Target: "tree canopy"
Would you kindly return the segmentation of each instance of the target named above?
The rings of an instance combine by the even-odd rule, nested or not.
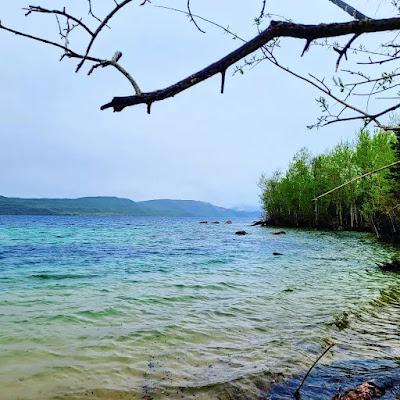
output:
[[[262,203],[270,224],[288,226],[369,230],[375,229],[378,236],[398,236],[398,222],[400,218],[398,183],[397,175],[399,171],[397,153],[400,147],[394,134],[380,131],[373,134],[363,129],[354,143],[345,142],[338,145],[331,151],[312,157],[308,150],[303,148],[294,156],[285,174],[278,171],[271,177],[261,179]],[[393,163],[394,169],[379,169]],[[354,179],[367,173],[365,179]],[[320,196],[327,191],[332,192],[326,196]],[[334,191],[329,189],[341,187]],[[378,170],[373,174],[369,173]]]

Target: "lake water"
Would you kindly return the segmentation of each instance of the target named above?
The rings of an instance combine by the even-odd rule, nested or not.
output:
[[[199,224],[199,219],[187,218],[80,217],[2,217],[0,221],[0,399],[132,399],[185,398],[214,399],[288,398],[298,379],[330,342],[337,343],[331,353],[324,358],[305,384],[304,398],[328,399],[336,388],[374,378],[400,377],[400,275],[380,272],[374,263],[390,259],[397,250],[380,244],[365,234],[288,230],[286,235],[274,236],[271,229],[248,226],[250,221],[237,219],[231,224]],[[236,236],[234,232],[243,229],[250,233],[246,236]]]

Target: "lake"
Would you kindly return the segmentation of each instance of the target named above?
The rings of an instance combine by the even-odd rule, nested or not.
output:
[[[381,272],[375,264],[389,259],[397,253],[394,248],[380,244],[367,234],[360,233],[287,230],[287,235],[272,235],[272,229],[249,226],[251,220],[234,219],[232,224],[200,224],[197,218],[0,216],[0,399],[125,399],[192,398],[199,399],[262,398],[285,399],[316,358],[332,341],[337,344],[312,373],[304,388],[304,398],[328,399],[337,388],[368,379],[400,375],[400,275]],[[238,237],[234,232],[244,229],[250,234]]]

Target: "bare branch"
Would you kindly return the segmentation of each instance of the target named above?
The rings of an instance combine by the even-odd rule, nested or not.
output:
[[[129,81],[132,85],[135,91],[136,95],[141,95],[141,90],[139,86],[135,80],[123,67],[118,64],[119,59],[122,57],[122,53],[117,51],[111,60],[105,60],[93,65],[91,69],[89,70],[88,75],[92,74],[94,70],[100,67],[104,68],[110,66],[114,67],[116,69],[124,75]]]
[[[105,18],[100,24],[96,30],[93,34],[91,39],[89,43],[84,56],[81,61],[78,65],[76,69],[77,73],[81,68],[86,60],[93,45],[97,37],[104,27],[107,26],[108,22],[112,19],[115,14],[117,13],[124,7],[131,2],[133,1],[131,0],[125,0],[121,3],[116,5],[116,6]],[[89,2],[91,5],[90,1]]]
[[[80,58],[80,56],[76,53],[75,53],[68,48],[58,43],[42,38],[32,35],[21,32],[7,27],[3,25],[1,21],[0,22],[0,30],[2,30],[15,34],[15,35],[20,36],[36,41],[56,47],[63,50],[64,50],[65,53],[75,54],[73,55],[77,57],[75,58]]]
[[[339,56],[336,65],[336,71],[338,70],[342,57],[344,56],[347,61],[347,52],[351,46],[354,41],[361,35],[356,33],[342,49],[337,49],[339,48],[334,47],[334,50],[339,53]]]
[[[368,17],[359,11],[342,0],[328,0],[340,8],[354,18],[359,20],[368,19]]]
[[[78,53],[74,51],[67,47],[55,42],[39,37],[24,33],[5,26],[0,22],[0,29],[14,34],[18,36],[24,37],[45,44],[58,48],[64,51],[63,55],[61,59],[65,57],[70,58],[79,59],[81,60],[85,58],[88,61],[96,63],[96,67],[91,69],[89,74],[91,74],[95,68],[102,66],[112,66],[128,79],[134,88],[137,95],[141,95],[141,91],[135,80],[132,77],[122,66],[117,63],[118,59],[106,60],[90,56],[85,56]]]
[[[30,6],[26,8],[23,9],[27,11],[26,16],[27,16],[32,13],[39,13],[50,14],[59,15],[64,17],[73,21],[80,26],[88,33],[93,37],[94,33],[82,20],[77,18],[66,12],[65,7],[62,11],[60,10],[52,10],[44,8],[40,6]]]
[[[217,74],[221,74],[234,64],[269,43],[270,41],[279,37],[289,37],[303,39],[307,41],[316,39],[372,32],[379,32],[400,29],[400,18],[368,20],[367,19],[342,23],[337,23],[314,25],[308,25],[292,23],[281,21],[271,21],[269,27],[254,38],[218,61],[212,64],[200,71],[166,88],[152,92],[143,93],[139,96],[116,97],[109,103],[101,107],[102,110],[112,108],[118,112],[129,106],[140,104],[149,104],[169,98]]]

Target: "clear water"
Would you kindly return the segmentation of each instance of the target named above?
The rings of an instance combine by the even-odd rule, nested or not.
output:
[[[240,398],[261,398],[276,380],[274,398],[286,398],[291,377],[302,373],[329,342],[337,342],[331,354],[324,359],[319,368],[330,368],[342,377],[349,372],[384,371],[397,374],[400,360],[400,275],[379,272],[374,263],[391,258],[396,253],[395,249],[381,245],[365,234],[320,232],[288,230],[286,235],[274,236],[271,229],[247,226],[250,221],[236,219],[232,225],[198,224],[199,220],[190,218],[72,217],[4,217],[0,218],[0,399],[63,399]],[[245,228],[250,235],[237,237],[233,232]],[[273,256],[272,252],[281,252],[283,256]]]

